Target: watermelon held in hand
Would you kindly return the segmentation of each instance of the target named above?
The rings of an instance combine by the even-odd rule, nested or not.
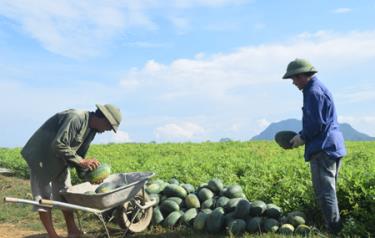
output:
[[[80,168],[77,168],[77,174],[79,178],[89,182],[93,184],[96,184],[101,182],[108,177],[111,173],[111,168],[108,164],[102,163],[104,164],[101,164],[95,169],[91,171]]]
[[[291,145],[290,141],[297,133],[293,131],[281,131],[276,133],[274,138],[277,143],[284,149],[291,149],[292,147],[292,143]]]

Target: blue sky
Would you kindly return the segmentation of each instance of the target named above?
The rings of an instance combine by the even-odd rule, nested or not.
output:
[[[371,72],[375,63],[375,1],[351,1],[347,0],[315,1],[195,0],[165,1],[149,0],[123,1],[119,0],[97,1],[0,0],[0,50],[1,126],[0,147],[22,146],[37,128],[54,113],[71,108],[94,110],[96,103],[113,103],[121,109],[124,119],[118,134],[109,133],[96,136],[94,143],[121,142],[149,142],[216,141],[224,137],[246,141],[261,131],[270,123],[289,118],[301,118],[302,94],[287,80],[281,79],[288,63],[295,58],[308,58],[319,71],[318,76],[327,86],[334,95],[340,122],[347,122],[357,129],[375,137],[375,82]]]

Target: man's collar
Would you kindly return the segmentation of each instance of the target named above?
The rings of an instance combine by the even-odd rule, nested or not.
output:
[[[303,91],[308,90],[313,84],[317,79],[317,78],[318,77],[315,76],[311,77],[311,78],[307,84],[303,89]]]

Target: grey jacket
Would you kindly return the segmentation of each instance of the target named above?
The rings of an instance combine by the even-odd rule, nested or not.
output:
[[[66,169],[69,164],[78,165],[80,161],[85,157],[90,144],[95,137],[96,131],[89,128],[89,112],[71,109],[56,114],[47,120],[32,136],[23,148],[21,152],[22,155],[27,162],[32,172],[38,174],[41,179],[50,181],[57,177]]]

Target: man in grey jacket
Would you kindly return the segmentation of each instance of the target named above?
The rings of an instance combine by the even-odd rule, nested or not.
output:
[[[95,169],[100,163],[94,158],[85,158],[89,146],[96,134],[111,130],[116,132],[121,121],[121,114],[120,110],[111,104],[101,105],[97,104],[97,110],[94,112],[83,111],[72,109],[61,112],[56,114],[47,120],[31,137],[21,151],[22,156],[26,161],[30,169],[30,176],[31,188],[34,199],[38,200],[42,199],[53,199],[59,201],[63,201],[59,194],[59,190],[69,187],[71,183],[69,169],[70,165],[84,169]],[[40,218],[50,238],[54,238],[59,237],[56,232],[53,225],[51,210],[37,206],[34,210],[38,210]],[[75,224],[73,212],[69,210],[62,210],[66,222],[68,233],[68,237],[79,237],[82,233]]]

